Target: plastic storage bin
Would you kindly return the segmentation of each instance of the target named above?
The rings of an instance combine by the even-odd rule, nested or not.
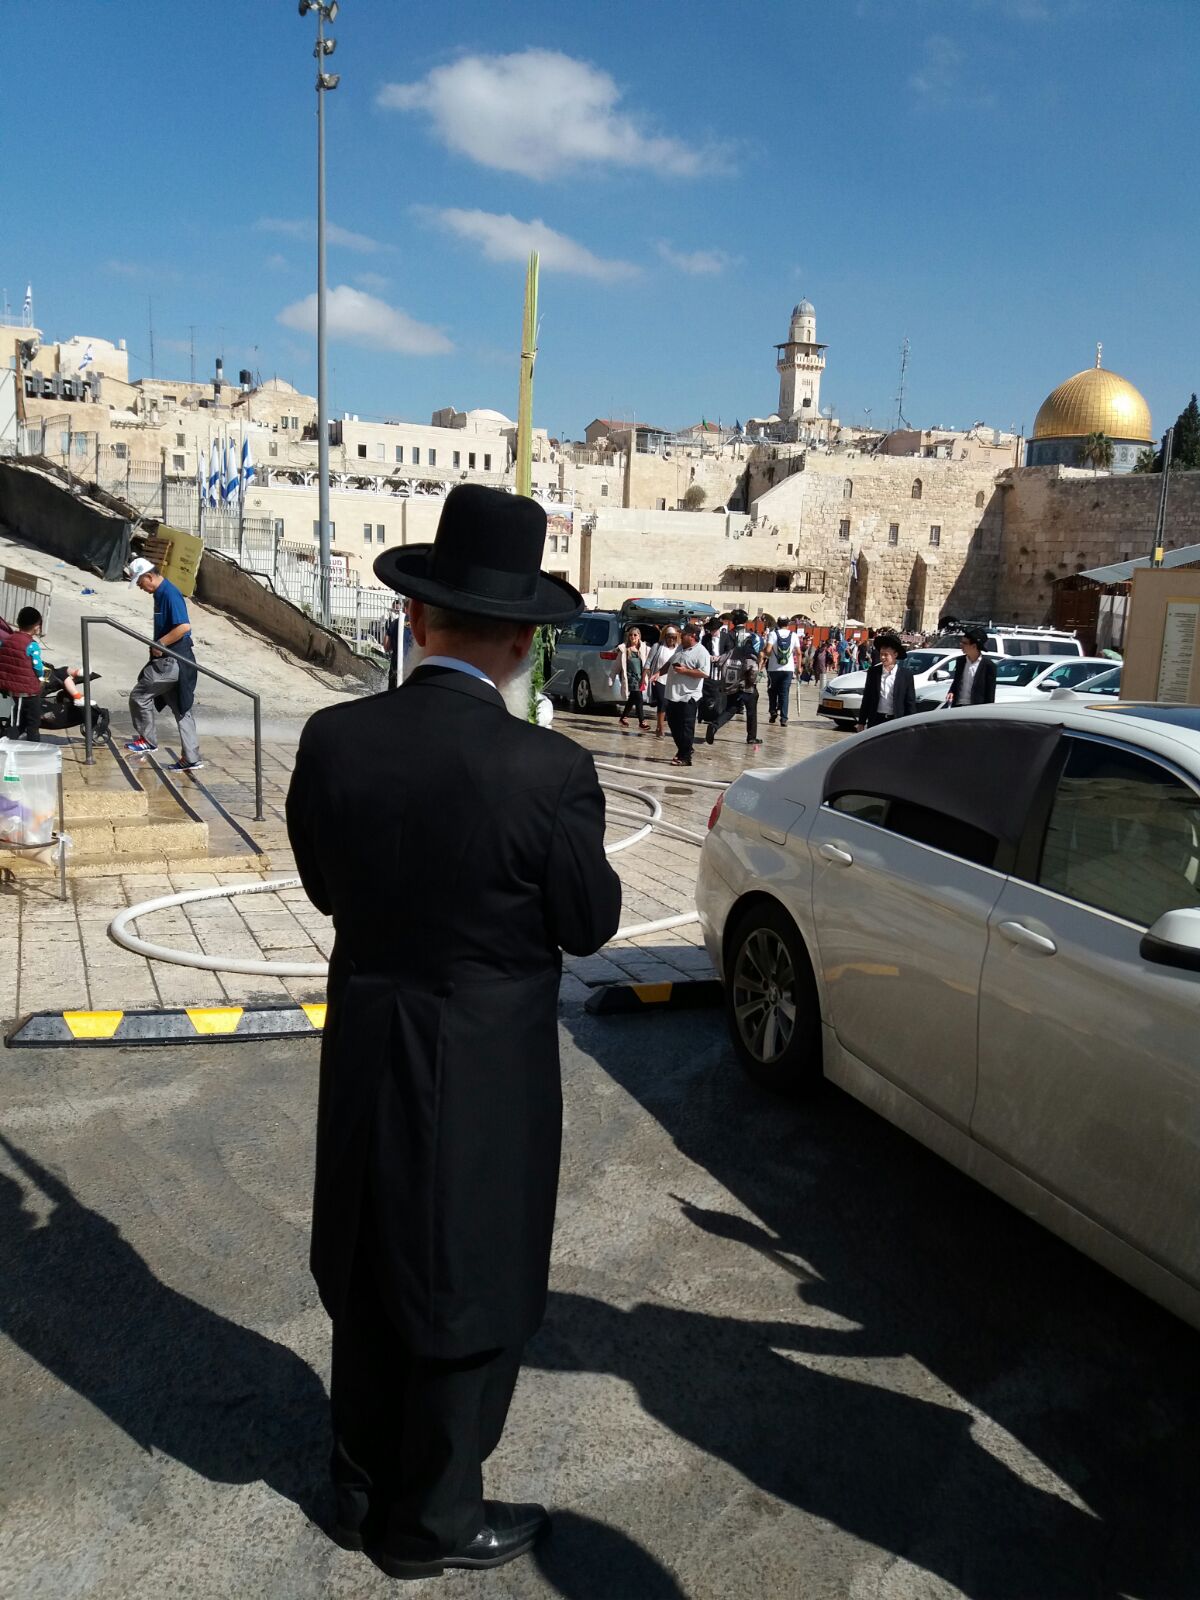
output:
[[[0,739],[0,842],[21,845],[51,844],[57,823],[59,781],[62,763],[61,750],[57,745]]]

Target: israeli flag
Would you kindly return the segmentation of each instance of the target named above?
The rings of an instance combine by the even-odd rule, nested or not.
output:
[[[220,501],[221,475],[220,448],[218,441],[214,439],[211,444],[208,489],[208,504],[210,508],[216,508]]]
[[[23,313],[25,317],[31,318],[33,305],[32,298],[32,287],[30,283],[27,288],[23,306]]]
[[[256,476],[256,470],[253,463],[249,435],[243,439],[241,457],[241,493],[243,498]]]
[[[77,370],[82,371],[92,363],[94,359],[93,347],[90,343],[86,348]]]
[[[859,577],[859,569],[857,555],[851,558],[850,569],[850,573],[851,581],[857,582]]]
[[[203,507],[207,500],[207,485],[204,460],[202,449],[197,443],[197,480],[198,504]]]
[[[223,500],[228,503],[237,499],[239,479],[236,448],[227,436],[225,448],[225,476],[222,494]]]

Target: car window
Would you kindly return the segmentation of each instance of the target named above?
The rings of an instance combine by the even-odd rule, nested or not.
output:
[[[941,651],[929,650],[909,651],[905,659],[905,665],[915,674],[920,674],[932,668],[942,661],[950,659]]]
[[[1059,780],[1043,846],[1038,882],[1043,887],[1147,927],[1167,910],[1200,906],[1200,795],[1159,763],[1103,741],[1072,738],[1067,763]]]
[[[581,641],[583,625],[581,622],[575,622],[560,633],[557,641],[557,645],[569,645],[576,644]]]
[[[990,867],[994,865],[999,842],[995,836],[978,827],[930,807],[908,800],[848,792],[826,802],[831,809],[881,827],[889,832],[981,866]]]
[[[1028,685],[1044,668],[1039,662],[1016,659],[998,660],[996,668],[996,681],[998,685],[1019,686]]]
[[[611,621],[607,619],[590,618],[584,620],[582,627],[582,642],[587,646],[603,646],[608,643],[609,635],[613,625]]]
[[[1100,670],[1097,663],[1080,661],[1065,663],[1049,672],[1043,682],[1051,687],[1071,687],[1086,681]]]

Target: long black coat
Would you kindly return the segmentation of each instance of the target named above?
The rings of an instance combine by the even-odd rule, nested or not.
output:
[[[916,709],[916,696],[915,683],[910,670],[901,661],[898,665],[893,691],[893,703],[892,716],[899,717],[915,714]],[[860,713],[860,720],[866,722],[877,713],[883,672],[882,664],[878,663],[868,668]]]
[[[564,737],[511,717],[494,688],[452,668],[423,667],[395,692],[321,710],[304,727],[287,804],[289,835],[307,894],[336,924],[321,1061],[311,1263],[323,1303],[335,1319],[343,1309],[362,1211],[369,1206],[377,1241],[373,1271],[390,1314],[413,1353],[448,1358],[522,1344],[543,1317],[559,1168],[562,1117],[556,1015],[562,951],[589,954],[611,937],[620,919],[620,884],[603,854],[604,800],[590,755]]]
[[[994,703],[996,690],[996,664],[994,659],[987,655],[981,655],[972,687],[972,705]],[[965,654],[959,656],[955,662],[949,697],[952,705],[958,704],[967,661]]]

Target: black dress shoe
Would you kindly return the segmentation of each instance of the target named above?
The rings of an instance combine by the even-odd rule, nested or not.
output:
[[[420,1561],[401,1558],[382,1549],[371,1552],[377,1564],[387,1575],[401,1579],[416,1579],[440,1575],[446,1569],[489,1569],[501,1566],[533,1549],[550,1531],[550,1518],[541,1505],[484,1501],[484,1526],[466,1546],[431,1560]]]

